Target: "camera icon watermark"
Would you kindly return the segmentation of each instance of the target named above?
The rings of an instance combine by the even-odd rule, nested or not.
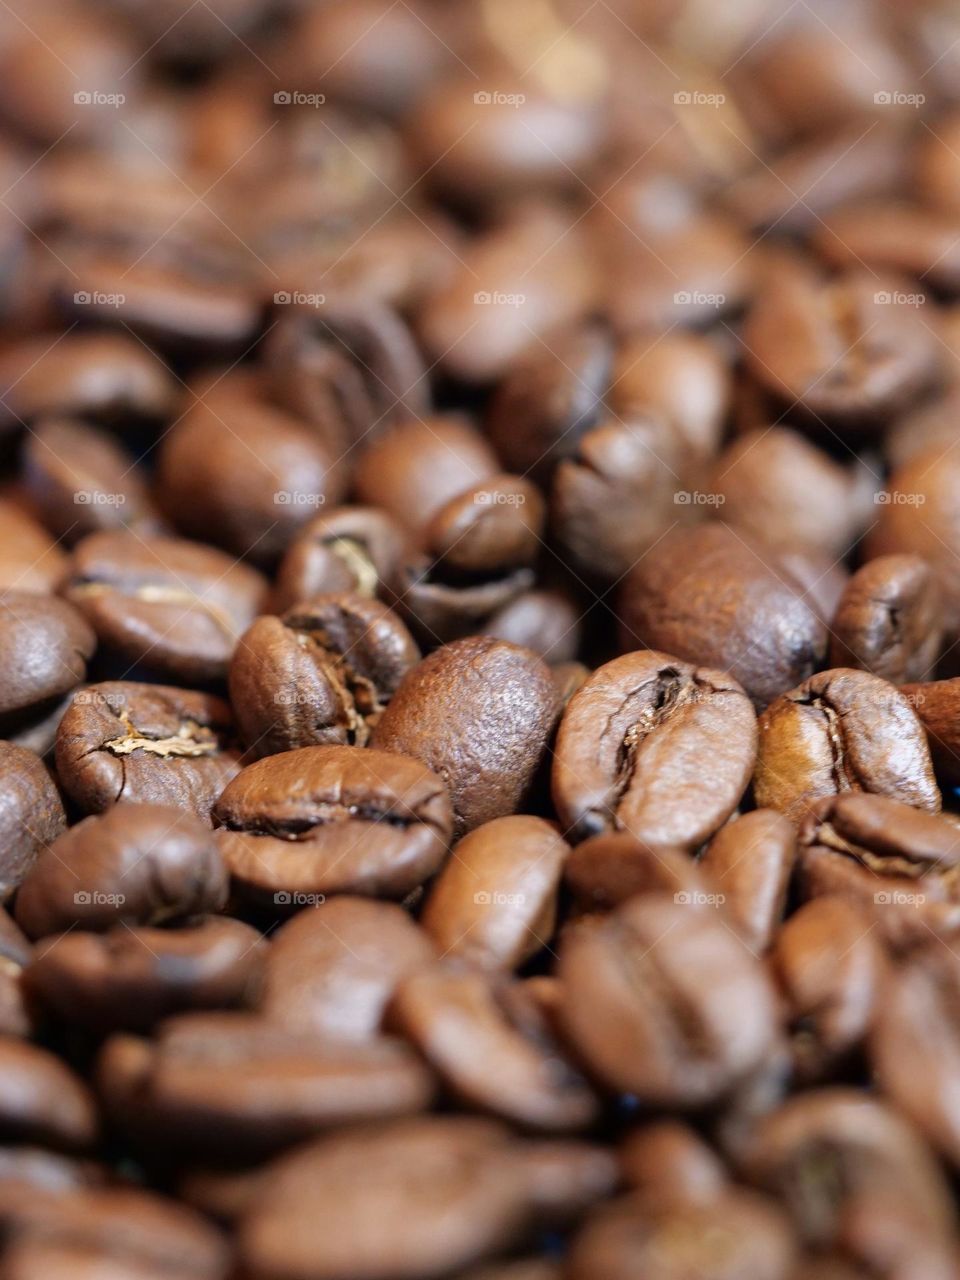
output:
[[[874,104],[880,106],[908,106],[917,108],[926,104],[926,95],[922,93],[909,93],[897,90],[885,90],[874,93],[873,98]]]
[[[119,507],[125,505],[127,501],[127,495],[123,493],[109,493],[93,490],[79,490],[74,492],[73,499],[75,505],[85,505],[113,507]]]
[[[675,292],[673,300],[675,305],[680,306],[713,307],[718,310],[726,304],[726,295],[722,293],[716,293],[701,291],[689,291],[684,290]]]
[[[126,295],[119,293],[108,293],[96,290],[79,290],[74,293],[73,298],[74,304],[79,306],[122,307],[126,302]]]
[[[317,508],[325,505],[326,497],[322,494],[294,491],[276,491],[273,496],[274,505],[282,506],[305,507]]]
[[[901,906],[920,906],[926,902],[926,895],[898,890],[879,891],[874,894],[874,904],[882,906],[886,905]]]
[[[481,90],[473,93],[473,101],[475,105],[491,105],[515,107],[522,106],[526,101],[526,95],[519,93],[508,93],[496,90],[491,91]]]
[[[278,891],[273,896],[274,905],[286,907],[315,907],[325,904],[326,896],[321,893],[311,893],[296,891]]]
[[[89,91],[76,91],[73,96],[74,104],[80,106],[100,106],[121,107],[126,101],[126,95],[118,92],[103,92],[95,90]]]
[[[507,893],[492,891],[479,891],[472,897],[476,906],[506,906],[523,905],[526,901],[526,895],[521,893]]]
[[[317,108],[326,104],[326,95],[322,93],[313,93],[296,90],[278,90],[273,95],[273,103],[279,105],[307,106]]]
[[[918,307],[927,304],[927,294],[897,291],[879,291],[874,294],[873,302],[877,305],[892,305]]]
[[[326,297],[323,293],[306,292],[298,290],[283,290],[275,292],[272,299],[276,305],[290,305],[319,307],[325,305]]]
[[[680,891],[674,894],[674,902],[679,905],[686,905],[698,907],[704,906],[717,907],[722,906],[726,901],[726,896],[721,893],[707,893],[699,891]]]
[[[477,291],[474,295],[474,305],[502,306],[519,307],[524,305],[526,301],[526,295],[519,293],[509,293],[498,291]]]
[[[474,495],[474,505],[483,506],[511,506],[518,507],[526,504],[526,495],[519,493],[512,493],[499,491],[483,490]]]
[[[106,893],[99,891],[88,891],[80,890],[75,893],[73,897],[74,904],[78,906],[108,906],[115,907],[124,905],[126,901],[125,895],[118,893]]]
[[[674,501],[675,505],[710,506],[718,507],[725,504],[726,499],[725,495],[710,492],[678,490],[674,495]]]
[[[724,105],[726,101],[726,95],[720,92],[710,93],[694,90],[682,90],[674,93],[673,98],[674,105],[681,106],[701,106],[718,107]]]
[[[926,495],[918,492],[906,492],[895,490],[881,490],[874,495],[874,505],[907,506],[918,507],[926,504]]]

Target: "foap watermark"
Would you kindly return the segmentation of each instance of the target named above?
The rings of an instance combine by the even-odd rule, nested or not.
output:
[[[310,893],[298,891],[278,891],[273,896],[274,905],[289,907],[314,907],[325,904],[326,896],[321,893]]]
[[[109,293],[96,290],[82,290],[74,293],[73,298],[74,304],[80,306],[112,307],[117,308],[122,307],[126,301],[126,296],[122,293]]]
[[[487,106],[488,105],[518,107],[523,105],[526,101],[526,95],[519,93],[510,93],[497,90],[481,90],[473,93],[473,101],[475,105]]]
[[[274,294],[273,298],[275,305],[288,305],[320,307],[326,303],[326,297],[323,293],[306,292],[298,290],[281,290]]]
[[[519,893],[507,893],[492,891],[479,891],[473,895],[473,900],[476,905],[487,906],[504,906],[523,905],[526,900],[526,895]]]
[[[919,492],[907,492],[896,490],[881,490],[874,495],[874,505],[911,506],[918,507],[926,504],[926,495]]]
[[[680,891],[674,894],[674,902],[679,905],[720,907],[726,902],[726,896],[721,893],[707,893],[699,891]]]
[[[75,893],[73,897],[74,904],[78,906],[123,906],[126,901],[125,895],[118,893],[106,893],[99,891],[90,891],[80,890]]]
[[[73,697],[73,705],[82,706],[93,706],[102,707],[114,712],[122,711],[126,704],[125,696],[118,694],[106,694],[93,689],[81,689]]]
[[[479,291],[474,294],[474,305],[481,305],[520,307],[526,303],[526,295],[519,293],[509,293],[498,291]]]
[[[726,500],[725,495],[709,492],[680,490],[674,493],[674,501],[675,505],[710,506],[718,507],[724,505]]]
[[[886,905],[899,906],[920,906],[926,902],[926,895],[919,893],[914,893],[898,890],[887,890],[874,893],[874,904],[882,906]]]
[[[473,501],[475,505],[484,506],[513,506],[518,507],[526,504],[526,495],[518,492],[508,492],[496,490],[482,490],[474,495]]]
[[[726,305],[726,295],[722,293],[714,293],[702,291],[684,291],[674,293],[674,305],[681,306],[712,307],[718,309]]]
[[[274,504],[280,506],[307,507],[321,507],[326,501],[325,495],[316,493],[292,491],[276,491],[273,496]]]
[[[86,505],[106,507],[120,507],[126,504],[127,495],[123,493],[110,493],[93,490],[78,490],[74,492],[73,500],[75,505]]]
[[[275,694],[273,698],[274,703],[279,706],[299,706],[308,705],[316,701],[314,695],[289,691],[280,691]]]
[[[95,90],[76,91],[73,96],[74,104],[80,106],[108,106],[118,108],[126,102],[126,95],[119,92],[106,92]]]
[[[726,95],[720,92],[714,92],[710,93],[697,90],[684,90],[673,93],[673,103],[678,106],[703,106],[718,107],[724,105],[726,101]]]
[[[317,108],[326,104],[326,97],[324,93],[307,92],[296,90],[279,90],[273,94],[273,104],[280,105],[307,106]]]
[[[900,291],[879,291],[874,294],[874,304],[879,305],[893,305],[915,307],[919,307],[927,303],[927,295],[923,293],[912,293]]]
[[[926,104],[926,95],[922,93],[913,93],[897,90],[882,90],[874,93],[873,98],[875,105],[882,106],[908,106],[917,108]]]

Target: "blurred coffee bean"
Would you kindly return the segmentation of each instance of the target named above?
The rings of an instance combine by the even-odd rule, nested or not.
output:
[[[945,785],[960,786],[960,678],[923,683],[912,683],[901,686],[901,690],[918,716],[926,731],[936,774]]]
[[[45,594],[55,592],[66,571],[67,557],[41,526],[24,510],[8,501],[0,500],[0,590],[19,590]]]
[[[0,1041],[0,1131],[5,1139],[39,1143],[61,1149],[84,1149],[92,1146],[97,1137],[99,1127],[95,1100],[87,1085],[53,1054],[34,1045],[4,1036]]]
[[[941,596],[929,565],[918,557],[910,555],[890,555],[871,560],[852,576],[845,588],[832,622],[829,659],[831,666],[863,669],[894,683],[923,680],[932,674],[939,656],[942,641]]]
[[[956,246],[956,221],[954,216],[894,201],[875,201],[843,207],[828,214],[814,235],[814,246],[831,266],[842,268],[857,266],[878,274],[889,273],[913,279],[917,284],[903,293],[911,305],[922,308],[926,301],[926,289],[931,288],[955,294],[960,288],[960,258]]]
[[[728,1175],[720,1158],[693,1130],[680,1120],[661,1120],[652,1122],[632,1131],[619,1147],[619,1158],[624,1180],[630,1188],[656,1198],[674,1198],[685,1203],[714,1200],[724,1190]]]
[[[500,609],[489,618],[483,628],[484,634],[531,649],[553,666],[572,661],[578,651],[582,635],[581,616],[575,600],[566,593],[547,589],[528,591]]]
[[[53,842],[66,826],[66,817],[62,801],[52,777],[39,757],[31,751],[8,742],[0,741],[0,782],[2,786],[2,800],[0,804],[0,898],[7,899],[29,872],[42,849]]]
[[[290,544],[278,568],[274,593],[276,607],[282,609],[320,595],[348,592],[393,603],[400,584],[400,567],[406,551],[406,532],[395,519],[376,507],[343,506],[317,516],[308,523]]]
[[[564,881],[577,906],[587,913],[607,911],[636,896],[651,893],[668,893],[692,901],[696,895],[707,892],[697,864],[684,848],[661,845],[651,847],[623,830],[593,836],[576,845],[567,860],[564,870]]]
[[[0,718],[7,736],[12,736],[54,703],[77,687],[86,675],[86,665],[96,649],[96,637],[80,611],[62,600],[18,590],[9,590],[0,595]]]
[[[788,891],[796,860],[796,830],[787,819],[773,810],[760,808],[733,819],[717,831],[697,865],[704,874],[712,890],[722,895],[727,916],[750,950],[759,955],[771,945],[782,923]]]

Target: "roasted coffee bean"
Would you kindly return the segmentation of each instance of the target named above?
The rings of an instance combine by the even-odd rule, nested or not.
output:
[[[568,1139],[558,1141],[542,1140],[525,1144],[515,1153],[527,1179],[526,1191],[531,1201],[534,1214],[540,1225],[547,1228],[561,1226],[579,1218],[585,1209],[610,1195],[620,1182],[616,1162],[608,1149]]]
[[[362,595],[325,595],[291,608],[281,617],[261,616],[240,639],[229,672],[229,689],[243,739],[257,756],[313,745],[364,746],[404,674],[420,659],[418,648],[401,620],[387,607]]]
[[[918,716],[926,731],[936,773],[946,783],[953,786],[960,784],[960,677],[944,680],[902,685],[901,690]]]
[[[34,521],[26,511],[8,501],[0,500],[0,590],[28,591],[41,594],[52,593],[57,589],[66,571],[67,557],[41,526]]]
[[[599,1107],[595,1095],[576,1070],[563,1059],[541,1015],[519,986],[505,987],[472,969],[436,966],[401,980],[388,1010],[388,1025],[409,1039],[435,1069],[448,1090],[464,1104],[505,1118],[525,1128],[561,1132],[586,1127],[595,1117]]]
[[[415,1113],[429,1105],[434,1089],[432,1074],[406,1045],[383,1038],[347,1043],[279,1027],[247,1013],[188,1013],[164,1022],[151,1042],[119,1034],[104,1045],[98,1069],[101,1094],[119,1126],[152,1145],[161,1140],[195,1151],[267,1151],[300,1142],[309,1135],[347,1123]]]
[[[554,802],[563,823],[577,840],[605,831],[624,830],[653,849],[663,846],[695,850],[721,826],[735,809],[747,785],[756,754],[756,718],[746,694],[734,680],[720,672],[697,668],[661,653],[643,651],[626,654],[599,668],[571,699],[563,715],[557,739],[552,778]]]
[[[421,915],[421,923],[443,956],[457,956],[483,969],[517,968],[542,949],[555,930],[559,881],[570,848],[551,825],[539,818],[524,816],[506,816],[479,826],[461,840],[436,881]]]
[[[522,477],[503,474],[488,478],[456,495],[431,517],[422,534],[426,547],[444,573],[450,575],[488,575],[530,565],[536,559],[541,543],[545,506],[538,489]]]
[[[533,652],[493,638],[477,637],[457,641],[433,653],[407,674],[376,727],[372,741],[376,748],[412,756],[436,771],[448,786],[453,803],[457,836],[492,819],[515,813],[527,796],[545,752],[559,712],[559,697],[547,667]]]
[[[420,530],[447,504],[470,488],[493,478],[499,471],[496,458],[485,439],[464,420],[452,416],[409,421],[395,426],[365,449],[357,464],[355,486],[359,500],[379,509],[408,529]]]
[[[887,201],[874,200],[845,206],[829,214],[815,232],[813,245],[829,265],[841,268],[859,266],[877,274],[888,273],[915,278],[919,286],[913,289],[914,296],[924,298],[923,287],[929,287],[955,295],[960,287],[960,256],[957,252],[954,215],[893,200]]]
[[[893,683],[922,680],[931,675],[940,652],[943,632],[941,594],[930,566],[917,556],[892,554],[869,561],[850,580],[845,588],[831,625],[830,666],[856,668],[868,671]]]
[[[433,963],[436,953],[428,933],[418,927],[398,905],[342,895],[298,914],[272,935],[259,1010],[269,1021],[299,1032],[310,1031],[340,1040],[366,1040],[374,1037],[381,1025],[384,1009],[399,982]]]
[[[571,596],[555,590],[532,590],[521,595],[500,609],[487,620],[482,630],[486,634],[531,649],[552,665],[571,662],[579,650],[582,629],[580,611]]]
[[[80,611],[63,601],[22,591],[6,591],[0,597],[0,720],[8,737],[23,728],[27,721],[73,690],[85,677],[87,664],[96,647],[96,638]]]
[[[277,571],[275,594],[277,608],[284,608],[319,595],[348,592],[393,603],[400,585],[400,569],[407,552],[407,536],[402,526],[393,518],[376,507],[343,506],[314,518],[291,543]]]
[[[425,647],[437,646],[473,635],[483,630],[488,621],[520,598],[534,586],[535,574],[530,568],[519,568],[488,579],[458,581],[455,574],[450,581],[430,555],[418,555],[407,561],[403,569],[398,608]]]
[[[229,706],[220,699],[202,693],[163,686],[118,681],[91,685],[78,693],[64,714],[57,733],[56,754],[58,777],[69,797],[84,813],[99,813],[117,803],[166,804],[186,809],[207,820],[214,801],[240,767]]]
[[[281,1275],[292,1280],[343,1280],[360,1275],[376,1280],[397,1276],[440,1276],[501,1251],[520,1235],[528,1219],[523,1169],[511,1159],[517,1146],[495,1122],[461,1117],[430,1117],[373,1130],[369,1128],[326,1138],[281,1159],[266,1171],[259,1197],[241,1227],[241,1255],[254,1280]],[[375,1214],[381,1229],[370,1232],[371,1213]]]
[[[692,902],[696,896],[707,892],[696,863],[683,848],[663,845],[651,848],[625,831],[614,831],[591,837],[576,845],[567,860],[564,870],[564,881],[578,907],[587,913],[609,910],[632,897],[651,892],[678,895]]]
[[[64,594],[85,615],[105,650],[120,663],[144,667],[170,679],[202,684],[223,678],[239,637],[265,602],[266,582],[256,571],[207,546],[178,539],[156,538],[146,541],[130,531],[97,533],[83,540],[76,549]]]
[[[195,817],[170,807],[142,804],[114,806],[107,814],[87,818],[62,834],[41,856],[21,886],[16,899],[16,920],[30,937],[39,938],[78,925],[91,930],[104,930],[116,924],[156,924],[223,908],[227,894],[227,874],[211,832]]]
[[[630,1188],[659,1199],[674,1198],[684,1203],[712,1201],[724,1190],[728,1174],[720,1158],[691,1128],[679,1121],[664,1120],[653,1122],[631,1133],[623,1142],[619,1151],[619,1159],[624,1179]]]
[[[287,910],[315,902],[317,895],[339,892],[402,898],[437,871],[448,848],[452,824],[450,798],[440,777],[417,761],[385,751],[345,747],[308,747],[265,758],[244,768],[226,787],[213,809],[220,850],[233,877],[245,891]]]
[[[692,662],[730,672],[760,708],[820,667],[827,648],[827,632],[809,592],[776,552],[761,544],[754,544],[727,526],[712,523],[666,536],[632,570],[620,591],[621,645],[626,650],[645,644]]]
[[[960,506],[957,502],[957,478],[960,473],[960,460],[956,453],[935,445],[914,455],[891,473],[876,521],[864,540],[867,558],[904,553],[916,555],[926,560],[936,576],[948,639],[952,639],[960,628],[960,572],[957,567],[955,548],[960,544]]]
[[[794,1030],[793,1044],[796,1067],[801,1077],[822,1077],[855,1048],[862,1044],[879,1007],[885,976],[883,951],[870,932],[869,918],[850,903],[839,897],[822,897],[806,904],[786,922],[776,941],[771,957],[774,971],[787,1000],[790,1020]]]
[[[585,921],[569,931],[561,946],[558,972],[562,983],[560,1013],[564,1029],[576,1051],[608,1088],[632,1094],[651,1104],[688,1107],[707,1104],[721,1098],[760,1064],[771,1045],[776,1026],[773,993],[761,967],[713,909],[654,894],[630,900],[600,922]]]
[[[778,810],[798,822],[817,799],[853,790],[879,795],[934,813],[941,809],[941,797],[936,785],[925,733],[907,698],[889,683],[865,672],[841,668],[820,673],[775,701],[760,717],[760,737],[753,791],[758,804]]]
[[[692,1274],[713,1280],[790,1280],[796,1255],[796,1244],[788,1215],[764,1197],[732,1186],[707,1203],[677,1201],[660,1205],[647,1203],[635,1197],[613,1202],[591,1217],[572,1243],[568,1274],[572,1280],[623,1280],[642,1275],[655,1275],[663,1280],[683,1280]]]
[[[0,785],[2,792],[0,803],[0,899],[8,898],[29,872],[41,850],[54,841],[66,827],[66,817],[59,793],[47,768],[34,752],[8,742],[0,741]]]
[[[758,809],[734,819],[718,830],[698,863],[712,890],[722,895],[726,913],[742,938],[755,954],[763,953],[771,943],[783,917],[789,885],[796,861],[796,830],[786,818],[771,809]]]
[[[746,318],[742,337],[745,363],[758,383],[789,409],[809,420],[825,422],[843,430],[872,429],[904,407],[934,380],[939,355],[935,338],[911,306],[901,301],[911,290],[895,277],[883,278],[856,267],[827,282],[817,280],[812,274],[790,273],[761,291]]]
[[[1,1037],[0,1042],[0,1132],[5,1140],[12,1139],[67,1149],[83,1149],[92,1145],[97,1138],[98,1124],[96,1103],[89,1089],[59,1058],[36,1046],[10,1037]]]
[[[24,453],[24,484],[50,532],[72,545],[88,534],[107,529],[126,528],[149,534],[159,528],[159,518],[153,510],[134,460],[105,432],[88,425],[64,419],[53,419],[36,424],[26,443]]]
[[[119,926],[101,935],[80,930],[50,937],[39,945],[23,979],[30,996],[62,1020],[102,1033],[119,1029],[146,1030],[165,1017],[192,1009],[229,1008],[254,1000],[265,953],[260,934],[248,925],[227,918],[209,917],[197,923],[174,928]]]
[[[7,961],[14,969],[21,969],[29,963],[33,953],[32,945],[15,922],[6,908],[0,908],[0,968]]]

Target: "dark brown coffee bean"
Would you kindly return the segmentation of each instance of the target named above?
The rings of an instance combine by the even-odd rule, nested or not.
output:
[[[449,788],[454,808],[456,833],[460,835],[492,819],[514,813],[524,802],[542,760],[559,711],[559,698],[547,666],[532,652],[490,637],[462,639],[434,652],[407,674],[377,726],[371,742],[379,749],[413,756],[440,774]]]
[[[96,648],[96,637],[79,611],[63,601],[22,591],[6,591],[0,597],[0,719],[7,734],[17,732],[31,715],[46,709],[45,705],[72,691],[85,678],[87,662]]]
[[[754,792],[757,804],[774,808],[798,822],[817,799],[852,790],[877,794],[933,813],[940,811],[941,803],[923,727],[907,699],[893,685],[865,672],[841,668],[823,672],[776,700],[761,716]]]
[[[407,553],[407,536],[402,526],[379,508],[343,506],[314,518],[291,543],[278,569],[275,592],[277,608],[284,608],[322,594],[348,592],[393,603],[399,586],[400,567]]]
[[[221,852],[233,877],[246,891],[288,910],[313,903],[320,894],[343,892],[403,898],[437,870],[447,850],[452,824],[450,800],[441,778],[419,762],[384,751],[346,747],[309,747],[268,757],[246,767],[227,785],[213,810]]]
[[[266,594],[266,583],[256,571],[207,546],[178,539],[156,538],[146,541],[131,532],[119,531],[88,536],[76,549],[65,594],[86,616],[106,650],[120,662],[144,666],[172,679],[199,684],[224,677],[237,640],[259,610]]]
[[[940,652],[942,639],[942,616],[941,595],[931,567],[919,557],[908,555],[891,555],[871,560],[852,576],[843,593],[831,626],[830,666],[864,669],[893,683],[922,680],[931,675]]]
[[[755,954],[763,953],[771,943],[783,917],[787,894],[796,859],[796,830],[786,818],[771,809],[759,809],[730,821],[716,833],[698,864],[713,891],[722,895],[726,912],[736,930]]]
[[[229,706],[219,698],[190,690],[118,681],[91,685],[77,694],[64,714],[57,733],[56,754],[58,776],[66,792],[84,813],[100,812],[117,803],[168,804],[188,810],[206,820],[217,797],[240,767]]]
[[[500,474],[469,487],[446,503],[428,522],[422,534],[426,546],[444,575],[493,574],[531,565],[540,550],[544,516],[544,501],[535,486],[523,477]]]
[[[87,1086],[57,1057],[38,1047],[12,1038],[0,1038],[0,1130],[5,1140],[13,1139],[69,1149],[88,1148],[96,1140],[98,1128],[96,1103]]]
[[[534,586],[535,572],[526,568],[517,569],[492,578],[472,582],[469,577],[460,580],[453,574],[448,581],[441,567],[430,556],[423,555],[410,558],[404,566],[401,578],[401,594],[397,606],[425,647],[435,646],[471,636],[483,630],[490,619],[519,599]]]
[[[260,1012],[271,1022],[299,1032],[310,1031],[340,1040],[368,1040],[379,1030],[384,1010],[398,982],[433,963],[436,953],[428,933],[418,927],[402,909],[393,904],[342,896],[300,913],[273,934],[266,964]]]
[[[536,817],[516,815],[496,819],[473,830],[458,843],[430,892],[420,920],[442,956],[456,956],[483,969],[518,968],[545,946],[555,930],[559,885],[569,847],[552,825]]]
[[[572,597],[563,592],[551,590],[532,590],[521,595],[500,609],[487,620],[483,628],[484,634],[532,649],[553,666],[571,662],[579,650],[581,638],[581,612]]]
[[[375,1280],[398,1276],[438,1277],[503,1250],[521,1231],[526,1219],[524,1170],[510,1159],[513,1149],[502,1129],[492,1122],[458,1117],[431,1117],[381,1128],[349,1132],[320,1141],[287,1156],[267,1170],[260,1197],[241,1227],[240,1252],[254,1280],[282,1275],[290,1280],[346,1280],[359,1275]],[[381,1229],[370,1232],[371,1211],[375,1213]]]
[[[66,572],[67,557],[40,525],[36,523],[26,511],[8,501],[0,500],[0,591],[15,590],[45,594],[55,592]]]
[[[760,708],[814,672],[824,659],[828,635],[809,594],[777,553],[760,544],[754,544],[724,525],[711,523],[664,537],[636,566],[620,588],[621,646],[627,650],[645,644],[695,663],[730,672]]]
[[[24,449],[24,485],[48,528],[57,536],[72,545],[91,532],[122,527],[134,529],[147,534],[158,531],[159,519],[152,508],[134,460],[105,432],[88,425],[64,419],[53,419],[39,423],[31,432]]]
[[[91,930],[104,930],[118,923],[153,924],[222,909],[227,897],[227,875],[211,832],[194,817],[171,807],[141,804],[116,806],[103,816],[90,817],[66,831],[43,853],[19,890],[16,902],[16,920],[30,937],[39,938],[78,925]]]
[[[260,756],[311,745],[364,745],[404,674],[419,660],[419,650],[401,620],[383,604],[361,596],[344,594],[318,597],[289,609],[282,617],[260,617],[240,639],[229,672],[229,686],[241,733],[254,755]]]
[[[657,1105],[678,1106],[704,1105],[721,1097],[759,1065],[769,1050],[775,1031],[774,999],[763,969],[712,908],[693,905],[661,895],[647,895],[628,902],[600,922],[585,922],[572,929],[563,940],[558,971],[562,986],[560,1014],[567,1036],[592,1071],[609,1087]]]
[[[756,754],[756,718],[747,696],[735,681],[719,672],[695,668],[661,653],[642,651],[624,655],[598,669],[570,700],[558,731],[552,778],[554,802],[563,823],[578,840],[608,830],[624,830],[653,849],[663,846],[696,849],[732,814],[746,787]]]
[[[29,872],[41,850],[54,841],[65,828],[66,820],[62,801],[50,774],[38,756],[30,750],[0,740],[0,786],[3,790],[0,805],[0,900],[8,898]]]
[[[597,1116],[597,1098],[576,1070],[564,1060],[544,1021],[519,987],[501,987],[496,981],[467,968],[436,966],[403,979],[395,992],[388,1013],[388,1025],[411,1041],[436,1071],[449,1091],[465,1105],[498,1115],[525,1128],[562,1131],[584,1128]]]
[[[954,786],[960,784],[960,678],[901,685],[902,692],[920,719],[927,733],[935,770],[938,776],[944,783]]]
[[[211,916],[195,924],[172,928],[120,926],[101,934],[79,931],[52,937],[40,945],[24,977],[24,984],[33,999],[64,1021],[102,1033],[119,1029],[146,1030],[163,1018],[191,1009],[232,1008],[254,998],[265,954],[259,933],[239,921]]]
[[[847,429],[872,427],[905,406],[936,377],[937,343],[914,309],[896,299],[910,290],[895,278],[884,279],[856,268],[824,283],[809,275],[793,273],[766,287],[754,302],[743,328],[744,360],[758,383],[794,412]]]
[[[308,1033],[297,1033],[245,1013],[187,1013],[164,1022],[151,1042],[119,1035],[106,1043],[97,1072],[106,1106],[123,1129],[149,1143],[161,1143],[199,1152],[248,1151],[254,1154],[286,1146],[333,1126],[419,1112],[429,1105],[434,1089],[432,1074],[404,1044],[383,1038],[347,1043]]]
[[[693,901],[695,895],[707,893],[696,863],[683,848],[663,845],[651,848],[625,831],[614,831],[591,837],[578,844],[569,855],[564,871],[564,880],[577,905],[587,913],[610,910],[632,897],[652,892],[683,896],[684,900]]]

